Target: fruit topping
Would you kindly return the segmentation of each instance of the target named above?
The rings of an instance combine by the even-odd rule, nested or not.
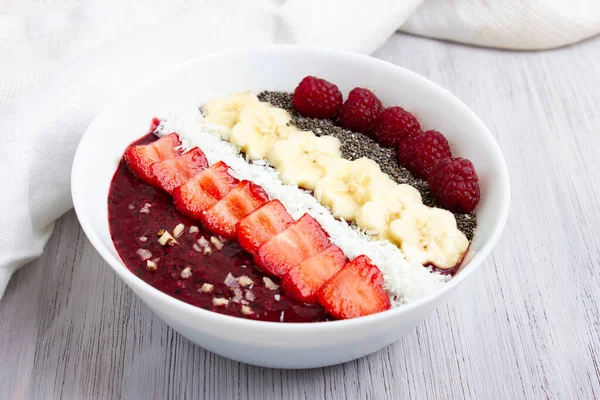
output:
[[[313,191],[317,183],[325,173],[332,160],[341,158],[340,143],[339,139],[331,136],[325,136],[317,137],[311,132],[299,132],[290,134],[287,139],[280,140],[275,143],[269,152],[267,158],[272,166],[278,170],[281,181],[286,184],[295,184],[303,188]]]
[[[175,188],[185,183],[201,171],[208,167],[208,163],[204,153],[197,147],[195,147],[184,154],[175,158],[157,162],[151,165],[151,172],[158,186],[167,192],[172,193]]]
[[[354,220],[356,211],[367,201],[369,200],[371,184],[378,180],[389,179],[386,175],[381,172],[378,164],[373,160],[366,158],[362,158],[352,161],[339,158],[333,160],[328,166],[324,176],[317,184],[314,192],[315,196],[320,203],[330,208],[330,210],[335,217],[344,219],[350,221]]]
[[[337,116],[343,101],[342,95],[337,86],[323,79],[317,78],[313,76],[306,76],[295,89],[292,101],[292,106],[302,115],[308,117],[327,119],[332,119]]]
[[[177,210],[186,215],[192,218],[199,219],[203,211],[216,203],[218,200],[209,194],[202,188],[198,179],[193,178],[185,184],[174,189],[172,194],[174,204]]]
[[[209,123],[223,127],[220,132],[222,138],[227,140],[233,126],[239,122],[241,111],[246,108],[256,106],[260,106],[261,104],[257,97],[252,93],[248,91],[244,92],[234,93],[229,96],[219,96],[209,99],[202,108],[203,113]]]
[[[222,236],[228,239],[234,239],[236,236],[236,224],[243,218],[268,201],[268,197],[261,187],[247,180],[243,180],[218,202],[203,212],[200,218],[205,227],[214,233]]]
[[[364,88],[354,88],[350,93],[340,109],[339,124],[348,129],[363,133],[369,131],[376,119],[382,111],[383,107],[381,102],[373,92]]]
[[[184,184],[174,189],[172,195],[173,195],[175,207],[184,214],[196,219],[200,219],[203,211],[214,205],[235,187],[239,181],[228,173],[229,167],[224,162],[217,162],[194,177]]]
[[[428,181],[432,196],[445,208],[453,212],[460,213],[468,213],[474,210],[480,199],[480,189],[479,180],[473,164],[469,160],[459,157],[452,157],[440,161],[432,168],[429,174]]]
[[[239,180],[230,175],[228,171],[230,170],[229,166],[220,160],[204,171],[203,171],[201,175],[197,177],[202,188],[218,200],[222,199],[229,192],[239,183]]]
[[[404,140],[398,148],[397,155],[399,163],[404,166],[415,176],[421,179],[427,180],[429,172],[439,161],[452,156],[449,144],[444,135],[439,132],[434,130],[429,130],[420,135]]]
[[[320,252],[330,244],[327,234],[316,220],[308,214],[304,214],[300,219],[283,231],[272,237],[270,240],[260,247],[258,252],[255,257],[256,263],[266,272],[278,277],[281,277],[291,269],[306,259]]]
[[[391,221],[398,218],[410,202],[422,203],[422,199],[420,193],[414,187],[404,184],[399,185],[389,179],[387,182],[382,182],[372,186],[371,196],[374,200],[368,201],[357,210],[355,220],[358,226],[372,234],[374,239],[383,240],[389,239],[388,228]]]
[[[416,117],[399,106],[385,108],[374,122],[371,134],[381,145],[388,147],[397,147],[400,143],[409,138],[417,136],[421,134],[421,130],[420,125]]]
[[[441,269],[449,269],[455,267],[461,260],[468,247],[469,243],[464,234],[457,229],[455,219],[449,211],[437,208],[431,208],[418,203],[410,203],[406,207],[399,218],[391,222],[389,229],[389,233],[392,239],[401,249],[409,261],[415,261],[423,265],[432,264]]]
[[[306,303],[318,303],[317,294],[320,288],[335,274],[345,265],[348,260],[339,247],[332,244],[319,253],[303,261],[286,273],[282,279],[281,285],[287,294]]]
[[[243,248],[252,254],[256,253],[260,247],[277,234],[281,232],[294,223],[293,219],[279,200],[272,200],[254,211],[250,214],[238,222],[237,229],[238,240]]]
[[[360,317],[391,309],[389,297],[382,287],[384,280],[382,274],[366,255],[362,255],[347,264],[329,280],[325,284],[318,293],[318,300],[325,309],[336,318],[345,319]]]
[[[182,154],[180,149],[181,143],[176,133],[172,133],[150,144],[144,145],[135,145],[128,148],[124,153],[123,157],[131,171],[137,176],[145,182],[152,185],[156,185],[151,169],[151,165],[156,162],[174,158]]]
[[[286,125],[292,120],[290,114],[285,110],[272,107],[264,102],[258,106],[243,109],[240,114],[239,121],[233,128],[229,137],[232,142],[237,144],[250,160],[256,160],[265,158],[269,150],[278,139],[286,138],[290,133],[299,131],[295,127]]]

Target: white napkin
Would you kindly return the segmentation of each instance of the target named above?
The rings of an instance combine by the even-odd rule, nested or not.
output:
[[[484,46],[508,49],[531,50],[547,49],[572,44],[600,33],[600,1],[595,0],[426,0],[400,29],[414,34]]]
[[[577,41],[600,31],[600,3],[596,0],[562,1],[556,0],[368,0],[203,0],[174,18],[163,17],[176,12],[175,8],[137,7],[125,0],[102,1],[83,0],[79,9],[18,18],[0,15],[0,40],[15,39],[15,52],[24,55],[34,64],[48,56],[48,63],[73,56],[142,25],[149,25],[126,35],[71,62],[49,79],[0,111],[0,232],[0,298],[14,270],[40,255],[52,231],[54,220],[72,207],[69,184],[71,163],[79,139],[97,112],[116,95],[162,70],[192,57],[215,51],[273,43],[299,43],[371,53],[400,26],[409,32],[482,45],[513,48],[547,48]],[[11,66],[4,58],[0,63],[0,71]],[[28,49],[18,47],[29,41],[34,44]],[[13,65],[14,73],[18,76],[20,65]]]

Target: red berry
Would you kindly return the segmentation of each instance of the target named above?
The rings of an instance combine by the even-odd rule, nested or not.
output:
[[[426,180],[431,169],[441,160],[452,156],[448,142],[442,133],[434,130],[429,130],[418,136],[409,138],[401,142],[398,148],[397,155],[399,163],[404,166],[416,177]]]
[[[339,124],[348,129],[358,132],[367,132],[381,112],[383,107],[381,102],[374,93],[367,89],[363,88],[354,88],[349,94],[347,99],[343,104],[340,111]]]
[[[379,115],[374,124],[372,132],[372,136],[382,145],[388,147],[397,147],[403,141],[408,138],[417,136],[421,134],[421,127],[416,117],[401,107],[396,106],[387,108]]]
[[[325,80],[317,78],[313,76],[306,76],[299,84],[296,88],[293,96],[292,103],[293,107],[302,115],[308,117],[328,119],[333,119],[338,113],[343,101],[342,95],[337,86]]]
[[[450,211],[458,213],[467,213],[472,211],[476,206],[480,199],[480,188],[477,174],[473,165],[469,160],[459,157],[451,157],[440,161],[431,169],[428,179],[431,194],[442,206]]]

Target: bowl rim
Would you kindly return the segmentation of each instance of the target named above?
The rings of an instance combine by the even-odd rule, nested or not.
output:
[[[267,329],[284,333],[300,333],[307,332],[316,333],[351,328],[362,325],[380,322],[389,318],[398,318],[420,308],[425,308],[454,289],[475,271],[489,254],[499,239],[507,220],[510,203],[510,182],[507,164],[497,142],[483,121],[463,102],[443,87],[412,71],[392,63],[366,55],[343,50],[334,50],[311,46],[277,44],[244,49],[228,50],[191,58],[162,71],[125,91],[108,102],[94,118],[85,131],[78,145],[72,166],[71,177],[71,194],[77,217],[84,232],[95,249],[117,274],[139,296],[138,289],[168,307],[193,314],[201,319],[224,325],[233,324],[242,329]],[[329,321],[314,323],[287,323],[253,320],[222,314],[191,305],[167,294],[155,288],[138,277],[128,269],[121,259],[110,254],[101,242],[96,230],[85,212],[83,191],[79,183],[84,179],[82,164],[85,157],[84,148],[91,135],[92,128],[115,103],[122,102],[139,90],[196,63],[207,62],[214,58],[265,53],[291,53],[289,52],[333,56],[369,64],[375,69],[386,68],[400,72],[439,92],[439,96],[446,97],[448,101],[456,102],[476,124],[479,134],[486,136],[496,159],[501,179],[493,184],[500,186],[502,197],[501,206],[489,237],[463,271],[452,278],[440,289],[413,302],[375,314],[354,319]]]

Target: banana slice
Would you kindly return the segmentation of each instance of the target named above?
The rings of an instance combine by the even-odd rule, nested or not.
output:
[[[363,229],[372,234],[373,240],[389,240],[389,224],[394,220],[399,218],[408,204],[413,203],[422,203],[422,199],[420,193],[414,187],[404,184],[397,184],[386,176],[386,179],[374,182],[371,186],[369,197],[370,200],[357,210],[355,220],[358,226]]]
[[[373,160],[366,158],[361,158],[353,161],[349,161],[341,158],[331,160],[322,179],[319,180],[315,188],[314,194],[318,201],[322,204],[329,207],[333,215],[338,218],[342,218],[349,221],[354,220],[357,210],[369,199],[369,189],[371,184],[375,181],[381,179],[386,175],[380,171],[379,165]]]
[[[264,159],[271,148],[277,140],[287,138],[288,134],[298,132],[297,128],[293,126],[287,126],[291,119],[291,117],[287,111],[273,107],[266,103],[260,103],[260,105],[246,108],[240,112],[239,121],[233,128],[229,136],[229,141],[239,146],[249,159],[253,160],[260,159]]]
[[[203,114],[205,115],[207,122],[223,127],[220,134],[223,139],[227,140],[233,126],[239,122],[240,114],[245,108],[257,106],[262,104],[257,97],[251,91],[234,93],[229,96],[217,96],[210,99],[206,102],[202,108]]]
[[[425,265],[430,263],[441,269],[448,269],[456,266],[467,249],[469,242],[463,233],[457,229],[455,218],[449,211],[437,208],[431,208],[419,203],[411,203],[406,206],[399,219],[392,221],[389,227],[389,233],[394,242],[398,245],[409,260]]]
[[[332,136],[328,136],[316,137],[311,131],[300,131],[290,135],[285,139],[277,141],[267,155],[267,158],[271,165],[277,169],[280,174],[280,178],[283,183],[289,184],[293,183],[303,188],[310,190],[314,190],[318,181],[323,177],[328,166],[334,159],[341,158],[340,141],[336,138]]]

